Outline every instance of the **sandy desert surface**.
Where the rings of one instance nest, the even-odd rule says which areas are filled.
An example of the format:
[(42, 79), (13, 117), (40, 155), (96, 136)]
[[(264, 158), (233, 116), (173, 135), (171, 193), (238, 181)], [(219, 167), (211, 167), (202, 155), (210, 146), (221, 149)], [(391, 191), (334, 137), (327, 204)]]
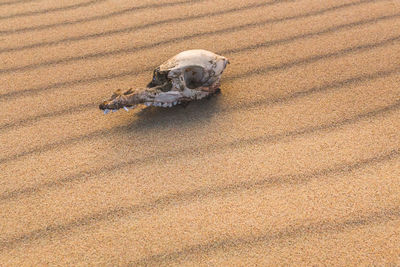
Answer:
[[(113, 0), (0, 0), (0, 266), (171, 266), (332, 266), (400, 266), (400, 0), (222, 0), (137, 0), (131, 1)], [(115, 90), (144, 86), (151, 80), (153, 68), (180, 51), (202, 47), (227, 57), (231, 61), (222, 78), (221, 94), (211, 99), (190, 104), (187, 108), (139, 108), (129, 112), (121, 111), (104, 116), (97, 106)]]

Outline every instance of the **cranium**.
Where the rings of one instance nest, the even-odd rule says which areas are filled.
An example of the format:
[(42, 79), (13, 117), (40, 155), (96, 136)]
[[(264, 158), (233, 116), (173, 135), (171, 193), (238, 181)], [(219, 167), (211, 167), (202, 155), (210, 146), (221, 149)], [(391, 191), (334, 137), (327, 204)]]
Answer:
[(145, 88), (131, 89), (123, 93), (118, 89), (109, 99), (100, 104), (99, 108), (106, 114), (111, 110), (115, 111), (121, 108), (127, 110), (135, 107), (139, 104), (143, 104), (147, 106), (170, 107), (179, 104), (185, 104), (193, 100), (196, 100), (211, 96), (219, 91), (220, 79), (223, 72), (229, 62), (227, 58), (213, 53), (209, 51), (200, 50), (188, 50), (180, 53), (170, 59), (155, 69), (153, 73), (153, 79)]

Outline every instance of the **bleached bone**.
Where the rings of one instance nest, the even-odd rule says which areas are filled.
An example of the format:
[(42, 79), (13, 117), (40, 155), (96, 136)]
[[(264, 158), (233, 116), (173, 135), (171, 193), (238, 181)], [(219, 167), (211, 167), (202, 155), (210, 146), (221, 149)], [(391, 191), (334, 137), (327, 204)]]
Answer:
[(186, 103), (213, 95), (219, 91), (221, 75), (229, 62), (227, 58), (213, 53), (209, 51), (197, 49), (198, 50), (188, 50), (180, 53), (170, 59), (158, 67), (153, 72), (153, 79), (145, 88), (131, 89), (123, 93), (118, 89), (109, 99), (100, 104), (99, 108), (107, 114), (107, 110), (117, 110), (123, 108), (126, 110), (134, 107), (139, 104), (144, 104), (148, 106), (170, 107), (182, 103)]

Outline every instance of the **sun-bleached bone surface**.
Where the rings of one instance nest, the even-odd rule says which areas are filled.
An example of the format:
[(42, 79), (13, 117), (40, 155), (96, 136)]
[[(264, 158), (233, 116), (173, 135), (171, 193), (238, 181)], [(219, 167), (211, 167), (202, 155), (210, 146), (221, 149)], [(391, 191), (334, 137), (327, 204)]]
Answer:
[(221, 75), (229, 62), (227, 58), (205, 50), (198, 49), (184, 51), (171, 58), (154, 70), (152, 80), (145, 88), (131, 89), (123, 93), (118, 89), (109, 99), (100, 104), (99, 108), (106, 114), (111, 110), (115, 111), (121, 108), (127, 110), (135, 107), (139, 104), (143, 104), (147, 106), (170, 107), (179, 104), (185, 104), (191, 101), (200, 99), (211, 96), (219, 91)]

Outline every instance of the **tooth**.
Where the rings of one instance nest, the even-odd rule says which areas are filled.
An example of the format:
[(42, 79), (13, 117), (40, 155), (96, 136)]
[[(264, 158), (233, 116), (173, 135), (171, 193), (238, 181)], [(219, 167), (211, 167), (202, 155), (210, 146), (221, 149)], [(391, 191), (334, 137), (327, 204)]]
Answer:
[(169, 102), (168, 107), (172, 107), (173, 106), (171, 102), (170, 104)]
[(164, 107), (166, 107), (170, 105), (168, 103), (164, 103), (163, 106)]
[(174, 104), (172, 105), (177, 105), (178, 102), (176, 101), (172, 103)]
[(147, 106), (151, 106), (151, 102), (145, 102), (146, 107)]
[(109, 109), (105, 109), (103, 112), (105, 114), (107, 114), (111, 111)]
[(113, 109), (112, 112), (116, 112), (117, 110), (118, 109)]
[(126, 107), (123, 107), (125, 111), (129, 112), (128, 111), (130, 110)]

